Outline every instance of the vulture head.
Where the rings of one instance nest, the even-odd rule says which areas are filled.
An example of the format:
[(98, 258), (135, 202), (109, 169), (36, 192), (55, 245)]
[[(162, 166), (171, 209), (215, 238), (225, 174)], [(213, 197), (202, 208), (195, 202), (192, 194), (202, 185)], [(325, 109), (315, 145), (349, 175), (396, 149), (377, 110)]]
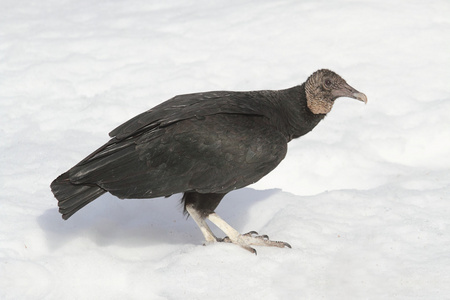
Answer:
[(365, 103), (367, 103), (367, 97), (346, 83), (344, 79), (332, 71), (326, 69), (322, 69), (313, 73), (307, 80), (305, 84), (305, 89), (308, 109), (309, 108), (313, 114), (326, 114), (330, 112), (335, 100), (340, 97), (347, 97), (356, 99)]

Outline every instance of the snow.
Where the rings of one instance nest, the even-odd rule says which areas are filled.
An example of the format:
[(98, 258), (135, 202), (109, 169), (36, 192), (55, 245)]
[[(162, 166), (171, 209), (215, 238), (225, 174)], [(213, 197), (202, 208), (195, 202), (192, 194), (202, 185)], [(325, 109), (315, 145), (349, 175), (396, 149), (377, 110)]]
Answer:
[[(2, 0), (0, 4), (0, 217), (0, 299), (400, 299), (450, 299), (450, 117), (450, 3), (446, 1), (323, 1), (146, 1)], [(240, 232), (253, 230), (290, 243), (293, 249), (258, 248), (257, 257), (234, 245), (220, 244), (202, 246), (202, 236), (192, 219), (184, 220), (178, 195), (163, 199), (121, 201), (110, 195), (103, 196), (64, 222), (48, 186), (52, 180), (108, 140), (107, 133), (126, 120), (177, 94), (213, 90), (281, 89), (300, 84), (318, 68), (331, 68), (368, 97), (368, 105), (349, 99), (339, 99), (329, 116), (311, 133), (289, 144), (288, 156), (277, 169), (256, 184), (229, 194), (216, 212)]]

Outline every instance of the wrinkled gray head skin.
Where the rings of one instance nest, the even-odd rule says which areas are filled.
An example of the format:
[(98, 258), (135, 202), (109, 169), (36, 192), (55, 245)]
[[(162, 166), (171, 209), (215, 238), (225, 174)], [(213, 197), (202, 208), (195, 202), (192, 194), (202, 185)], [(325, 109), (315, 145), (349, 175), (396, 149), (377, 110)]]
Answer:
[(367, 104), (367, 97), (346, 83), (346, 81), (334, 72), (326, 69), (321, 69), (312, 74), (307, 80), (305, 84), (305, 89), (308, 108), (315, 114), (326, 114), (330, 112), (335, 100), (340, 97), (347, 97), (357, 99)]

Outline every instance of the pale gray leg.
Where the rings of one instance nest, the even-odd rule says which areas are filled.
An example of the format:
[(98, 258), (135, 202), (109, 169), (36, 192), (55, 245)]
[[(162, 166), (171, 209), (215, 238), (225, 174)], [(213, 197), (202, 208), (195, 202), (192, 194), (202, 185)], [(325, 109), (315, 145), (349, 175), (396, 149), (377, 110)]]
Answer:
[(214, 242), (218, 241), (217, 240), (217, 239), (209, 227), (206, 223), (204, 218), (201, 217), (200, 213), (196, 210), (194, 208), (192, 204), (189, 204), (185, 206), (187, 211), (199, 227), (201, 231), (204, 236), (207, 243)]

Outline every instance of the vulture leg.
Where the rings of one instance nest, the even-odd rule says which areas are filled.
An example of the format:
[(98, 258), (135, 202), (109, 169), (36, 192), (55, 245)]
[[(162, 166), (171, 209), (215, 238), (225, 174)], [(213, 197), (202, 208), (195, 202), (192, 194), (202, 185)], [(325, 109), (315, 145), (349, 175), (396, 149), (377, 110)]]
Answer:
[(192, 204), (190, 204), (185, 206), (186, 210), (196, 223), (199, 227), (204, 236), (207, 243), (215, 242), (218, 240), (217, 239), (205, 221), (205, 219), (201, 216), (200, 212), (195, 209)]
[[(184, 203), (185, 210), (193, 219), (199, 227), (204, 236), (207, 243), (214, 242), (227, 242), (236, 244), (249, 251), (256, 254), (256, 250), (250, 246), (252, 245), (259, 246), (267, 246), (283, 248), (286, 247), (291, 248), (291, 246), (287, 243), (279, 241), (271, 241), (267, 235), (258, 236), (256, 231), (252, 231), (245, 234), (241, 234), (227, 223), (214, 212), (215, 209), (225, 195), (215, 193), (203, 194), (195, 192), (185, 192), (182, 200)], [(227, 235), (225, 238), (221, 239), (215, 236), (205, 221), (207, 219), (210, 221), (220, 229)]]

